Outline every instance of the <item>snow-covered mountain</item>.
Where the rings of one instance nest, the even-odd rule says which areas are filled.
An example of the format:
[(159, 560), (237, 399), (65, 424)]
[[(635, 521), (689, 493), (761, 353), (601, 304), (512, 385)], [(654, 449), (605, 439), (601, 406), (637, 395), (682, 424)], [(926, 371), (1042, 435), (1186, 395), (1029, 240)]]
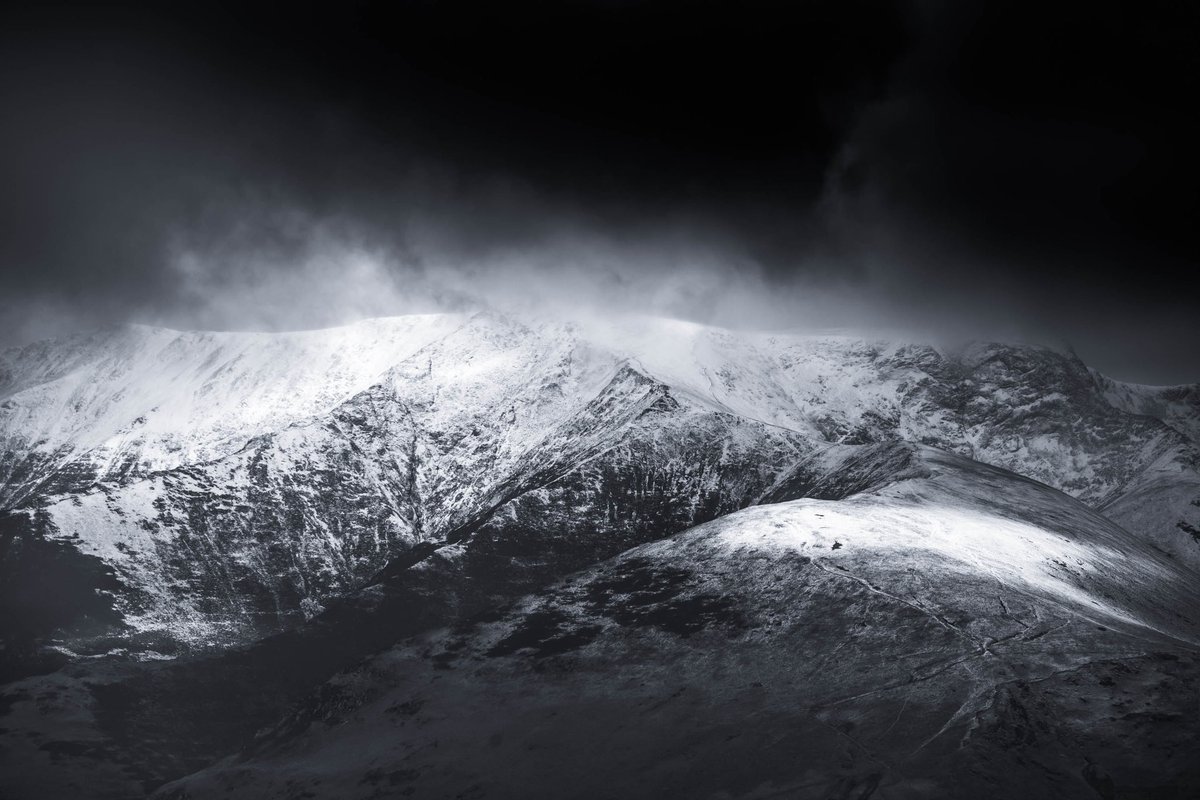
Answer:
[(1152, 796), (1200, 783), (1190, 759), (1200, 717), (1182, 712), (1200, 683), (1200, 481), (1194, 387), (1145, 388), (1109, 381), (1066, 352), (986, 343), (957, 349), (848, 337), (743, 333), (654, 318), (563, 323), (485, 315), (404, 317), (298, 334), (210, 334), (131, 328), (4, 352), (0, 360), (0, 498), (0, 718), (0, 795), (7, 797), (236, 797), (524, 796), (534, 774), (547, 796), (694, 797)]
[[(524, 520), (526, 526), (556, 525), (561, 536), (608, 536), (632, 546), (777, 496), (780, 481), (817, 483), (846, 448), (880, 442), (914, 442), (956, 452), (1063, 489), (1185, 564), (1200, 565), (1200, 478), (1193, 389), (1132, 387), (1098, 376), (1073, 356), (1042, 348), (989, 344), (944, 353), (928, 345), (839, 337), (743, 333), (654, 318), (583, 323), (531, 322), (484, 314), (399, 317), (298, 334), (185, 333), (137, 327), (6, 351), (0, 358), (0, 489), (15, 541), (64, 543), (108, 593), (125, 630), (186, 643), (245, 641), (312, 616), (331, 598), (363, 587), (393, 559), (419, 544), (452, 541), (504, 520)], [(10, 547), (9, 561), (42, 546)]]

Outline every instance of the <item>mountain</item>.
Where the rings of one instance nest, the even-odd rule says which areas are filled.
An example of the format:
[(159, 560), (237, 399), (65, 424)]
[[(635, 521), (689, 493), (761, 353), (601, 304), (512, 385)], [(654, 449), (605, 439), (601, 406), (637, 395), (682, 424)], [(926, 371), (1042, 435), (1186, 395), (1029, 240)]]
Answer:
[[(832, 444), (908, 441), (940, 447), (1038, 479), (1084, 500), (1188, 565), (1200, 565), (1200, 458), (1185, 390), (1156, 394), (1103, 379), (1072, 356), (1041, 348), (981, 344), (949, 353), (924, 345), (835, 337), (738, 333), (669, 320), (536, 324), (485, 314), (402, 317), (297, 334), (194, 334), (137, 327), (4, 352), (0, 374), (0, 417), (9, 573), (34, 579), (47, 561), (112, 596), (111, 608), (65, 609), (46, 625), (77, 630), (64, 646), (101, 653), (116, 632), (155, 652), (249, 640), (310, 618), (331, 598), (363, 586), (392, 559), (420, 543), (451, 540), (498, 514), (525, 514), (538, 504), (571, 502), (566, 525), (602, 529), (634, 525), (642, 539), (665, 535), (761, 500), (790, 469)], [(120, 621), (115, 625), (85, 627), (98, 618)]]
[(876, 484), (838, 500), (797, 500), (753, 507), (630, 551), (499, 609), (404, 642), (335, 677), (297, 710), (233, 757), (159, 791), (162, 798), (526, 797), (533, 785), (546, 797), (966, 797), (1105, 797), (1114, 785), (1142, 797), (1199, 777), (1190, 757), (1200, 726), (1183, 705), (1195, 696), (1200, 642), (1200, 591), (1193, 574), (1081, 504), (1043, 485), (938, 450), (894, 447), (856, 455), (876, 467)]
[(1187, 760), (1196, 717), (1180, 711), (1197, 690), (1200, 605), (1200, 462), (1194, 387), (1142, 388), (1106, 379), (1071, 354), (1034, 346), (978, 344), (954, 348), (852, 337), (736, 332), (654, 317), (564, 322), (481, 314), (403, 317), (308, 333), (190, 333), (135, 327), (4, 351), (0, 358), (0, 796), (8, 797), (267, 796), (524, 796), (522, 785), (578, 796), (782, 796), (1189, 796), (1200, 781)]
[(1090, 797), (1095, 787), (1120, 786), (1124, 796), (1185, 796), (1200, 778), (1190, 771), (1196, 717), (1181, 711), (1199, 687), (1200, 604), (1194, 572), (1065, 494), (1020, 476), (929, 447), (889, 443), (836, 446), (798, 466), (774, 487), (774, 502), (731, 513), (680, 534), (630, 549), (627, 537), (568, 536), (552, 524), (527, 529), (518, 517), (497, 514), (468, 538), (416, 552), (297, 631), (215, 657), (134, 664), (98, 660), (8, 685), (3, 696), (10, 709), (0, 739), (0, 785), (6, 796), (136, 797), (182, 775), (195, 775), (159, 789), (161, 797), (529, 796), (523, 787), (538, 786), (537, 796), (693, 796), (701, 788), (731, 796), (948, 796)]

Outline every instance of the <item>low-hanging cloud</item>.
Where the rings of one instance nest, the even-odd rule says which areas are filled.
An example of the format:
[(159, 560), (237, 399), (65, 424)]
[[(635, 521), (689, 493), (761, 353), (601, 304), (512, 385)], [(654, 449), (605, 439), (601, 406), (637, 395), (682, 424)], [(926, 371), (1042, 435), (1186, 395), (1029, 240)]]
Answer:
[[(835, 48), (810, 55), (808, 95), (790, 98), (795, 80), (754, 71), (761, 42), (732, 53), (750, 65), (703, 110), (706, 89), (678, 84), (688, 71), (669, 72), (684, 99), (645, 132), (640, 117), (598, 118), (590, 106), (616, 103), (603, 83), (553, 113), (542, 94), (523, 102), (450, 83), (424, 83), (428, 65), (372, 80), (373, 73), (328, 77), (294, 52), (267, 52), (272, 67), (246, 75), (243, 54), (191, 59), (138, 37), (54, 47), (35, 42), (0, 55), (0, 102), (13, 113), (0, 142), (0, 345), (130, 320), (183, 328), (276, 330), (330, 326), (361, 318), (416, 312), (491, 309), (526, 314), (661, 314), (732, 327), (854, 330), (920, 336), (1068, 341), (1089, 361), (1120, 376), (1153, 381), (1194, 380), (1200, 367), (1190, 304), (1169, 284), (1190, 262), (1111, 218), (1108, 198), (1147, 162), (1147, 139), (1135, 129), (1073, 112), (1056, 116), (1012, 109), (990, 72), (969, 60), (989, 47), (984, 8), (902, 3), (901, 24), (883, 20), (859, 58)], [(626, 74), (637, 114), (653, 114), (661, 96), (657, 83), (638, 99), (641, 72)], [(839, 72), (811, 77), (815, 64), (843, 58)], [(829, 12), (851, 39), (861, 22)], [(497, 66), (485, 52), (464, 79)], [(716, 124), (716, 134), (680, 121)], [(701, 33), (725, 36), (723, 23)], [(1040, 85), (1026, 71), (1014, 79)]]

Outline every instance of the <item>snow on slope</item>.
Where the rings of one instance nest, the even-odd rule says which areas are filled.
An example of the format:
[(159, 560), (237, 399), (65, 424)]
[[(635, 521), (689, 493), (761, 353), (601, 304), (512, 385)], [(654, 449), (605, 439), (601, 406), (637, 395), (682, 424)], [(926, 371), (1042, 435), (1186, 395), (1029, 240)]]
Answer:
[(615, 326), (593, 325), (586, 333), (618, 351), (632, 353), (647, 372), (673, 388), (732, 413), (802, 433), (816, 441), (858, 443), (901, 440), (929, 444), (1032, 477), (1106, 511), (1182, 561), (1200, 567), (1200, 452), (1197, 448), (1200, 413), (1195, 387), (1133, 387), (1100, 377), (1073, 356), (1042, 347), (976, 344), (957, 352), (941, 352), (928, 345), (845, 337), (736, 333), (678, 321), (651, 319)]
[(922, 449), (913, 455), (927, 467), (923, 474), (834, 501), (808, 499), (750, 508), (626, 553), (495, 612), (403, 643), (327, 683), (307, 704), (236, 756), (160, 790), (161, 798), (365, 798), (389, 794), (518, 798), (535, 785), (547, 797), (944, 797), (999, 796), (1091, 798), (1097, 783), (1152, 797), (1187, 778), (1197, 722), (1176, 705), (1196, 689), (1196, 657), (1200, 650), (1200, 597), (1193, 574), (1072, 499), (1043, 485), (948, 454)]
[[(530, 359), (565, 358), (585, 366), (589, 351), (603, 351), (669, 386), (678, 396), (691, 396), (718, 409), (829, 441), (854, 442), (903, 439), (934, 444), (1025, 473), (1094, 503), (1107, 501), (1138, 473), (1178, 443), (1198, 420), (1193, 402), (1152, 403), (1150, 389), (1099, 380), (1076, 359), (1042, 348), (981, 345), (959, 354), (943, 354), (928, 346), (840, 337), (738, 333), (674, 320), (639, 318), (571, 325), (542, 322), (525, 325), (494, 315), (478, 315), (472, 324), (477, 336), (571, 342), (573, 346), (543, 353), (519, 347)], [(287, 334), (187, 334), (142, 327), (6, 352), (0, 361), (0, 440), (6, 460), (9, 504), (72, 458), (83, 461), (83, 478), (41, 491), (79, 490), (99, 478), (147, 472), (207, 460), (232, 452), (254, 437), (332, 408), (426, 345), (452, 334), (463, 322), (456, 316), (427, 315), (368, 321), (343, 328)], [(471, 374), (470, 346), (459, 341), (453, 353), (443, 347), (438, 380), (443, 391), (451, 391), (458, 371)], [(46, 465), (26, 465), (37, 456), (48, 461)]]
[(372, 384), (385, 370), (463, 323), (454, 315), (415, 315), (362, 322), (340, 328), (292, 333), (195, 333), (137, 326), (0, 351), (0, 507), (19, 502), (57, 470), (69, 467), (64, 480), (52, 487), (57, 491), (82, 489), (95, 480), (147, 473), (213, 459), (239, 449), (252, 438), (325, 411)]
[(616, 323), (590, 323), (583, 334), (617, 352), (627, 353), (650, 375), (673, 388), (729, 412), (808, 435), (819, 440), (846, 443), (904, 440), (934, 445), (1025, 474), (1094, 504), (1111, 500), (1136, 475), (1166, 454), (1190, 443), (1168, 423), (1188, 417), (1186, 411), (1132, 414), (1098, 386), (1093, 373), (1075, 357), (1042, 347), (976, 344), (957, 352), (940, 352), (929, 345), (841, 336), (787, 335), (736, 332), (673, 320), (645, 319)]
[(1096, 379), (1106, 398), (1113, 406), (1134, 414), (1150, 416), (1164, 421), (1181, 432), (1195, 443), (1200, 443), (1200, 385), (1151, 386), (1116, 381), (1096, 373)]

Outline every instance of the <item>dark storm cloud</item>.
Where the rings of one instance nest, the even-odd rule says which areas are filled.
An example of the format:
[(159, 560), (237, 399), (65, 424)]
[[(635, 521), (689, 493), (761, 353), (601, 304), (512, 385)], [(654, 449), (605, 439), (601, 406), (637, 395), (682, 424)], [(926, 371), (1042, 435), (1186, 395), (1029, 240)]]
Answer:
[(1039, 7), (1013, 4), (918, 5), (916, 41), (892, 72), (885, 99), (865, 107), (835, 166), (825, 207), (834, 226), (859, 243), (858, 256), (882, 264), (872, 272), (907, 314), (929, 314), (970, 329), (1073, 341), (1084, 357), (1110, 370), (1148, 380), (1194, 380), (1200, 369), (1194, 300), (1182, 292), (1200, 259), (1196, 226), (1199, 128), (1184, 99), (1197, 94), (1197, 13), (1192, 6), (1113, 4)]
[(340, 4), (334, 8), (44, 6), (10, 17), (1, 36), (0, 308), (7, 340), (131, 318), (183, 326), (290, 327), (329, 324), (362, 315), (495, 304), (656, 311), (733, 325), (890, 327), (954, 335), (1070, 339), (1086, 358), (1117, 374), (1154, 381), (1200, 378), (1190, 301), (1177, 288), (1196, 263), (1194, 133), (1181, 109), (1195, 81), (1194, 14), (1179, 6), (1135, 14), (1133, 5), (1050, 10), (1017, 4), (733, 4), (597, 3), (525, 4)]

